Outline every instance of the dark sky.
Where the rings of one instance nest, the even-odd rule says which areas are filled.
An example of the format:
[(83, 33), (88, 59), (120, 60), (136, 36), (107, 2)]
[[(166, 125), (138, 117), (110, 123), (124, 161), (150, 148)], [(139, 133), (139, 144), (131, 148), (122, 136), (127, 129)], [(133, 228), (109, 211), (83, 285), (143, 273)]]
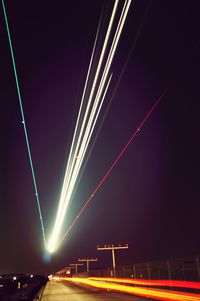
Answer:
[[(111, 266), (111, 253), (103, 254), (96, 251), (96, 244), (113, 243), (129, 243), (129, 250), (120, 253), (116, 263), (120, 265), (151, 260), (172, 258), (200, 254), (199, 230), (200, 226), (200, 189), (199, 180), (200, 160), (199, 125), (200, 93), (200, 60), (199, 56), (200, 44), (200, 1), (148, 0), (135, 0), (132, 5), (112, 67), (113, 77), (104, 106), (103, 113), (108, 104), (128, 55), (130, 55), (127, 66), (112, 101), (99, 135), (72, 201), (69, 213), (66, 219), (66, 228), (93, 191), (108, 168), (159, 95), (167, 88), (166, 93), (156, 110), (124, 155), (104, 185), (90, 204), (58, 251), (51, 259), (49, 263), (45, 262), (45, 255), (35, 196), (23, 131), (17, 94), (2, 8), (0, 10), (0, 45), (1, 155), (0, 265), (0, 273), (20, 272), (41, 273), (54, 272), (80, 257), (98, 257), (98, 267)], [(96, 31), (103, 6), (108, 16), (114, 1), (21, 1), (5, 0), (10, 27), (26, 121), (38, 186), (47, 237), (52, 230), (74, 127)], [(130, 54), (132, 44), (134, 49)]]

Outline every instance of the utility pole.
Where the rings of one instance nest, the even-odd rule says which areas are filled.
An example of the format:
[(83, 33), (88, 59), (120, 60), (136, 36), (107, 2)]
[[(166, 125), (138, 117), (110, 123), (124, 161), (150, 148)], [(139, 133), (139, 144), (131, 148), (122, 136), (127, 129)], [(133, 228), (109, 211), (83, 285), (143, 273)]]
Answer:
[(89, 263), (92, 262), (97, 262), (97, 258), (93, 259), (95, 258), (85, 259), (80, 259), (79, 257), (78, 261), (81, 262), (86, 262), (87, 266), (87, 272), (89, 272)]
[(115, 279), (116, 275), (116, 267), (115, 254), (115, 250), (128, 249), (128, 244), (123, 245), (119, 244), (118, 246), (110, 245), (104, 245), (103, 247), (97, 246), (97, 250), (102, 251), (106, 250), (110, 250), (112, 251), (112, 255), (113, 271), (113, 276)]
[(73, 268), (75, 268), (76, 274), (77, 277), (78, 267), (78, 266), (82, 266), (84, 264), (77, 263), (73, 263), (69, 265)]

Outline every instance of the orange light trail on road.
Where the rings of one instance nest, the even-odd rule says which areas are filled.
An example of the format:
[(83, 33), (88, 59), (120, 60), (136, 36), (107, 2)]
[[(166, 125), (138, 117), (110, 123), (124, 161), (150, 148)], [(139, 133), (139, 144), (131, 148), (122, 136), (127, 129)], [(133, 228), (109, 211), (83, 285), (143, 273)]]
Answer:
[[(157, 300), (162, 300), (166, 301), (169, 300), (190, 301), (199, 301), (200, 299), (200, 294), (198, 294), (176, 291), (170, 291), (165, 289), (161, 290), (162, 289), (156, 289), (145, 287), (136, 287), (124, 285), (116, 283), (105, 282), (104, 281), (105, 278), (98, 278), (98, 280), (94, 280), (89, 278), (67, 278), (53, 277), (54, 280), (70, 282), (71, 283), (81, 284), (97, 288), (102, 289), (110, 290), (118, 292), (131, 294), (149, 298), (153, 298)], [(116, 279), (110, 278), (112, 282), (113, 282), (113, 280), (119, 281), (122, 279)]]
[(92, 280), (99, 281), (97, 280), (111, 282), (115, 283), (119, 283), (135, 285), (153, 286), (172, 287), (181, 288), (196, 289), (200, 289), (200, 282), (185, 281), (177, 280), (147, 280), (124, 278), (107, 278), (91, 277), (90, 280)]

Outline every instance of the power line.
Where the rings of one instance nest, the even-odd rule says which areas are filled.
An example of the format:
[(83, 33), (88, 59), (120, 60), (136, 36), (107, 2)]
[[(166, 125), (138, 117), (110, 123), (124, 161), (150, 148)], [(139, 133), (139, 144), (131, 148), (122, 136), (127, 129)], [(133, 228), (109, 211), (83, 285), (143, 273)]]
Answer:
[(70, 266), (71, 268), (75, 268), (76, 274), (77, 277), (78, 270), (78, 266), (83, 266), (83, 264), (77, 263), (71, 263)]
[(80, 259), (79, 257), (78, 261), (81, 262), (86, 262), (87, 268), (87, 272), (89, 272), (89, 263), (92, 262), (97, 262), (97, 258), (93, 259), (95, 258), (92, 258), (88, 259), (90, 258), (84, 259)]
[(97, 249), (98, 250), (115, 250), (128, 249), (128, 244), (123, 245), (123, 246), (120, 244), (116, 246), (114, 245), (105, 245), (102, 247), (101, 248), (98, 244)]

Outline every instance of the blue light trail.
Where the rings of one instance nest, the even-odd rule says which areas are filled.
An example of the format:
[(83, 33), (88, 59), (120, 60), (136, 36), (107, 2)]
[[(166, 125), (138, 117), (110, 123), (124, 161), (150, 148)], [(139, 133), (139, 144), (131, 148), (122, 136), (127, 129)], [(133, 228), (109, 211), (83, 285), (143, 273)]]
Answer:
[(12, 61), (17, 91), (20, 108), (22, 120), (22, 124), (23, 124), (25, 138), (27, 149), (29, 160), (32, 176), (35, 192), (40, 221), (42, 231), (43, 239), (45, 247), (46, 247), (46, 237), (45, 235), (44, 224), (41, 209), (39, 196), (38, 191), (36, 178), (33, 163), (30, 147), (27, 131), (24, 113), (22, 101), (19, 84), (16, 66), (14, 55), (9, 27), (4, 0), (2, 0), (2, 4), (5, 21), (7, 33), (9, 44)]

